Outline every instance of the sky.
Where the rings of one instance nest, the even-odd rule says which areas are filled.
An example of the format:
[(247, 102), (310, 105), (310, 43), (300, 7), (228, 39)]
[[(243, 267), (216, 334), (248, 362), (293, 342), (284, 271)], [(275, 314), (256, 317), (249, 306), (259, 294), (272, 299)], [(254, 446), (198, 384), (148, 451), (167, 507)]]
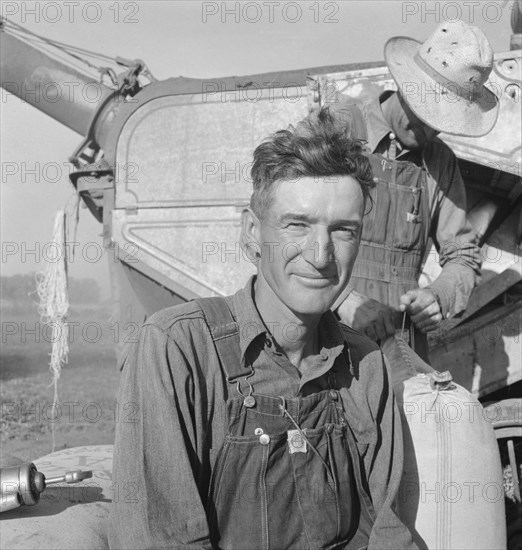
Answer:
[[(154, 76), (160, 80), (176, 76), (207, 78), (287, 70), (318, 66), (383, 60), (383, 45), (389, 37), (403, 35), (423, 41), (443, 21), (459, 18), (482, 29), (490, 41), (495, 52), (509, 50), (511, 2), (499, 1), (361, 1), (357, 0), (290, 2), (280, 0), (243, 2), (191, 1), (103, 1), (27, 2), (15, 0), (0, 2), (2, 16), (45, 37), (112, 56), (144, 59)], [(1, 274), (6, 275), (38, 271), (47, 252), (46, 245), (51, 237), (55, 212), (73, 201), (74, 191), (68, 179), (69, 169), (67, 159), (81, 141), (81, 136), (2, 89), (1, 102), (0, 152), (2, 168), (0, 224), (2, 247)], [(99, 283), (106, 298), (109, 292), (107, 259), (102, 252), (101, 226), (86, 209), (81, 209), (76, 239), (79, 252), (68, 268), (72, 277), (95, 277)]]

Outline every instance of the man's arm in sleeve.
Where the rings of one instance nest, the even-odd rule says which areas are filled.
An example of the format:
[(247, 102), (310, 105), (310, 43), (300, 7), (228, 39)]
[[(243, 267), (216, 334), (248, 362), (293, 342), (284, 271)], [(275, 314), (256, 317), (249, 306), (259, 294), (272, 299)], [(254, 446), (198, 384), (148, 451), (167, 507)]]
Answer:
[(464, 183), (458, 167), (456, 157), (446, 145), (434, 144), (434, 151), (438, 152), (429, 162), (428, 169), (431, 174), (428, 178), (432, 205), (432, 219), (430, 234), (439, 252), (442, 272), (427, 288), (431, 289), (438, 298), (443, 318), (450, 318), (462, 312), (466, 307), (471, 293), (480, 275), (481, 253), (478, 244), (478, 237), (468, 221), (466, 213), (466, 196)]
[(392, 389), (390, 372), (385, 358), (381, 353), (382, 361), (381, 367), (382, 377), (382, 383), (373, 385), (371, 397), (377, 425), (378, 435), (377, 444), (373, 456), (368, 457), (365, 465), (368, 472), (367, 476), (370, 494), (376, 515), (367, 550), (417, 549), (417, 545), (413, 541), (411, 532), (398, 517), (395, 507), (396, 500), (399, 496), (399, 489), (403, 471), (403, 462), (404, 458), (402, 429), (400, 417), (396, 401)]
[(192, 441), (195, 430), (191, 417), (190, 394), (193, 390), (191, 371), (177, 345), (161, 327), (146, 324), (141, 330), (139, 340), (134, 346), (124, 364), (118, 399), (120, 415), (116, 428), (113, 477), (114, 497), (109, 523), (109, 543), (111, 548), (156, 549), (210, 549), (208, 525), (192, 467), (196, 457)]

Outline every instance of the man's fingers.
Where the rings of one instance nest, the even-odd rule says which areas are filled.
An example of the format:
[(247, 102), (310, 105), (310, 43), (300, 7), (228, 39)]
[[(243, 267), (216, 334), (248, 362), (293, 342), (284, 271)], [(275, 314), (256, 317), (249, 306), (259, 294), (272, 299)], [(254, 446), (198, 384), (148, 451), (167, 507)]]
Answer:
[(436, 328), (442, 320), (442, 315), (436, 295), (429, 289), (415, 289), (404, 294), (400, 299), (401, 307), (401, 311), (407, 311), (413, 324), (422, 332), (427, 332)]
[(372, 322), (365, 328), (364, 333), (371, 339), (375, 341), (379, 341), (384, 340), (390, 335), (395, 334), (395, 328), (392, 317), (390, 312), (385, 312), (387, 313), (383, 313), (382, 317), (377, 320)]
[(438, 306), (435, 299), (431, 300), (427, 299), (425, 296), (419, 295), (416, 300), (411, 303), (408, 309), (408, 311), (412, 317), (421, 312), (426, 310), (430, 305), (434, 304), (438, 310)]
[(415, 299), (416, 295), (414, 291), (408, 291), (408, 292), (400, 297), (400, 303), (399, 307), (400, 311), (404, 311), (408, 309), (411, 304)]
[(440, 313), (440, 308), (436, 302), (429, 304), (426, 308), (421, 309), (415, 313), (411, 312), (410, 317), (413, 323), (417, 325), (427, 320)]
[(409, 291), (400, 298), (401, 306), (404, 305), (405, 307), (400, 307), (401, 311), (407, 311), (413, 319), (414, 316), (429, 308), (429, 315), (433, 314), (436, 311), (440, 310), (435, 294), (430, 289), (418, 289)]
[(443, 319), (442, 314), (439, 312), (419, 323), (414, 325), (422, 332), (428, 332), (433, 330), (437, 328)]

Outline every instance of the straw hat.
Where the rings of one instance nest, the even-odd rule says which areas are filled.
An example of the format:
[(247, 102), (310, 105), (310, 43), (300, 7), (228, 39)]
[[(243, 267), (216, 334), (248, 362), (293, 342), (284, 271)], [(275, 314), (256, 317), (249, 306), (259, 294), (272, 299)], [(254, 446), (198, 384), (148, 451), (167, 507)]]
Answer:
[(484, 86), (493, 68), (493, 51), (486, 37), (480, 29), (457, 20), (442, 23), (424, 43), (407, 37), (392, 37), (385, 45), (384, 53), (387, 65), (403, 97), (419, 119), (434, 129), (449, 134), (478, 137), (487, 134), (495, 125), (499, 111), (498, 98), (493, 92)]

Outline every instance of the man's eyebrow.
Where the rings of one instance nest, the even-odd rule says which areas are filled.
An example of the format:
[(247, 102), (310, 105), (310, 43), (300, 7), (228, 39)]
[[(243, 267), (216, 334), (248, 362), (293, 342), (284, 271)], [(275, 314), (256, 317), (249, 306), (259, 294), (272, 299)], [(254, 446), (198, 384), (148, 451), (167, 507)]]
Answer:
[[(279, 223), (284, 223), (290, 221), (302, 221), (304, 222), (313, 223), (317, 221), (317, 218), (314, 216), (310, 216), (306, 214), (295, 212), (297, 213), (287, 213), (278, 218)], [(357, 229), (361, 227), (361, 222), (356, 220), (340, 219), (342, 220), (337, 220), (329, 225), (334, 227), (341, 226), (351, 227)]]
[(362, 227), (362, 223), (358, 221), (350, 220), (340, 220), (331, 224), (332, 227), (339, 227), (339, 226), (352, 228), (354, 229), (358, 229)]
[(297, 213), (286, 213), (279, 217), (278, 221), (280, 222), (284, 222), (292, 220), (293, 221), (299, 221), (312, 222), (316, 220), (316, 218), (303, 213), (299, 213), (295, 212)]

